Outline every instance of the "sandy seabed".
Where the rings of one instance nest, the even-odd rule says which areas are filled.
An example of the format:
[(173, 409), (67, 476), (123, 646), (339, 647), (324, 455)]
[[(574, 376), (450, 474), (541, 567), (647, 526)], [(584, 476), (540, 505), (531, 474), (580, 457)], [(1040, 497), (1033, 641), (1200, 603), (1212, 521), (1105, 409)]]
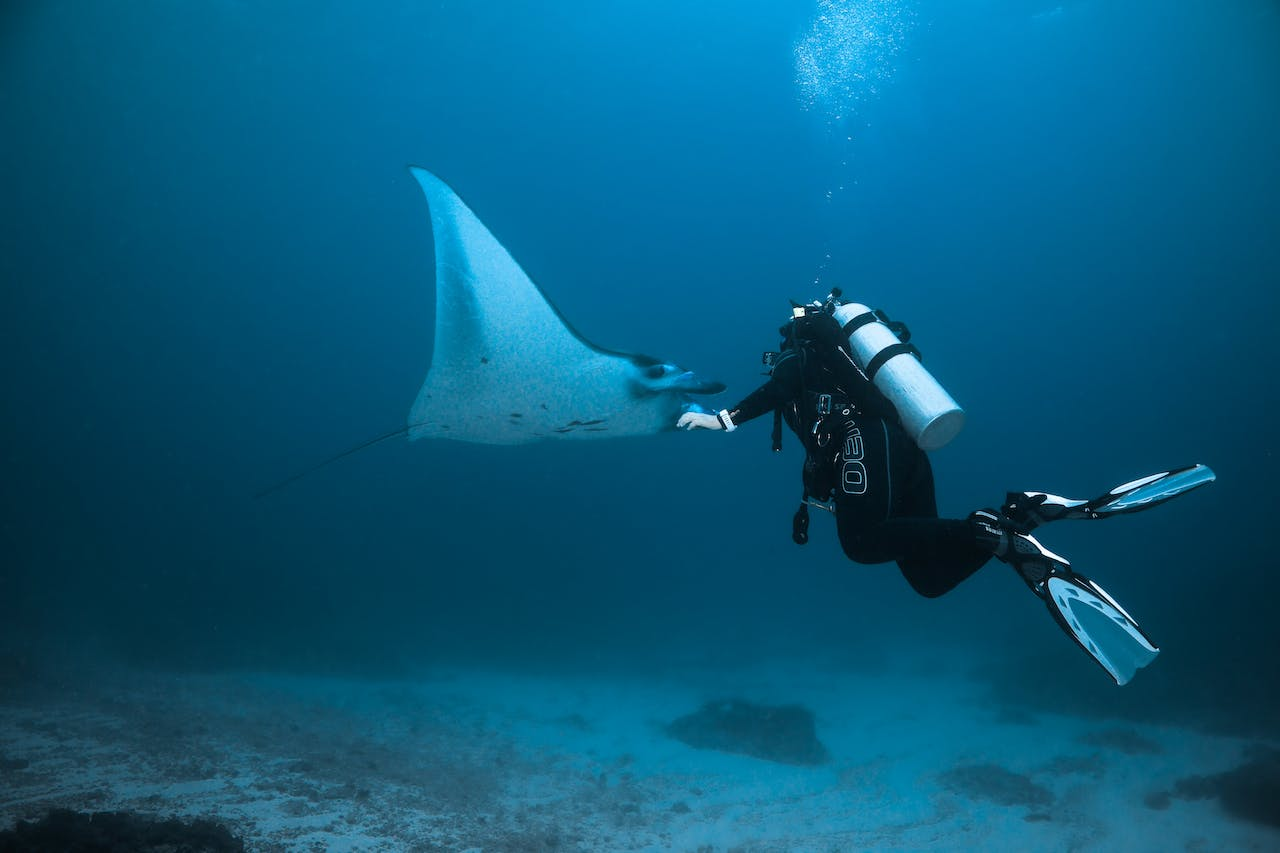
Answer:
[[(989, 850), (1280, 851), (1280, 829), (1240, 816), (1238, 805), (1217, 795), (1216, 781), (1274, 745), (1177, 729), (1013, 712), (994, 705), (979, 684), (957, 676), (828, 672), (781, 663), (748, 671), (683, 671), (674, 676), (579, 676), (453, 669), (406, 681), (345, 680), (260, 674), (180, 675), (126, 672), (74, 686), (30, 684), (0, 691), (0, 830), (56, 808), (216, 819), (244, 839), (248, 850), (705, 851)], [(724, 696), (768, 703), (799, 703), (812, 710), (830, 759), (818, 766), (792, 766), (742, 755), (693, 748), (666, 736), (666, 723)]]

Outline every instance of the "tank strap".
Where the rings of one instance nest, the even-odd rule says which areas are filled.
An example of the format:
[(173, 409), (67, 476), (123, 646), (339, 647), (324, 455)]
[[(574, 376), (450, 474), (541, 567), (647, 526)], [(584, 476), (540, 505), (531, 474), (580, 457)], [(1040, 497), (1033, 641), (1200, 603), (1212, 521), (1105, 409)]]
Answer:
[(849, 336), (861, 327), (873, 322), (879, 322), (880, 318), (877, 316), (877, 312), (873, 310), (869, 310), (852, 318), (843, 325), (842, 330), (845, 335)]
[(850, 336), (861, 327), (873, 322), (879, 322), (885, 324), (904, 344), (910, 340), (911, 334), (905, 323), (891, 320), (886, 313), (879, 309), (871, 309), (850, 319), (843, 325), (842, 330), (846, 336)]
[(884, 348), (871, 359), (865, 370), (868, 379), (873, 380), (881, 367), (893, 357), (903, 354), (910, 354), (922, 361), (920, 352), (914, 345), (907, 343), (897, 343)]

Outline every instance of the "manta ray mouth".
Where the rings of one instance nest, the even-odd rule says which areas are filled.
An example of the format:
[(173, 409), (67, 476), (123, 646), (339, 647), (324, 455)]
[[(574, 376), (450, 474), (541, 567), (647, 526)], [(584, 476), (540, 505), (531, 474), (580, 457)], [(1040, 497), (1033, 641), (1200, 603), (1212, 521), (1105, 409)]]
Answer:
[(723, 383), (702, 379), (691, 371), (685, 371), (672, 380), (672, 387), (693, 394), (715, 394), (723, 391), (727, 388)]
[(649, 392), (655, 393), (672, 391), (693, 394), (713, 394), (724, 390), (726, 386), (722, 383), (702, 379), (692, 371), (683, 370), (670, 372), (657, 378), (646, 379), (643, 384)]
[(667, 381), (672, 388), (685, 389), (699, 384), (699, 381), (692, 371), (684, 371), (669, 378)]

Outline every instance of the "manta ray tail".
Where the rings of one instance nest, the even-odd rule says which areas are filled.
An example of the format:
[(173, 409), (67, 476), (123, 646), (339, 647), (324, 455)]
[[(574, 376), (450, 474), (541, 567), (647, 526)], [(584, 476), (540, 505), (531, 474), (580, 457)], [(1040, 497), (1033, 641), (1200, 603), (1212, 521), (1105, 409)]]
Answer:
[(326, 458), (319, 462), (274, 484), (256, 491), (253, 496), (258, 499), (268, 496), (329, 465), (362, 450), (393, 438), (406, 435), (412, 427), (406, 426), (364, 441), (339, 453)]

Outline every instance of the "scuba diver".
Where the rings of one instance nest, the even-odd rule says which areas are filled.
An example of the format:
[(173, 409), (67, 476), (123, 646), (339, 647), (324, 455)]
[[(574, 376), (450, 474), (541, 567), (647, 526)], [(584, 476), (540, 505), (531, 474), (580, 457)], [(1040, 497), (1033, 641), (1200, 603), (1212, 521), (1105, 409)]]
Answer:
[(780, 450), (782, 420), (798, 436), (805, 450), (802, 502), (793, 519), (793, 539), (798, 545), (807, 543), (810, 506), (833, 512), (843, 553), (861, 564), (896, 562), (907, 582), (921, 595), (932, 598), (948, 593), (993, 558), (1010, 565), (1046, 604), (1060, 626), (1121, 685), (1159, 652), (1128, 614), (1096, 584), (1072, 570), (1068, 561), (1044, 547), (1030, 532), (1043, 522), (1067, 518), (1101, 518), (1148, 508), (1213, 480), (1213, 472), (1201, 464), (1165, 472), (1124, 484), (1091, 501), (1072, 500), (1041, 492), (1011, 492), (1000, 509), (978, 509), (965, 518), (938, 517), (933, 474), (926, 450), (941, 447), (961, 429), (963, 412), (922, 366), (906, 326), (860, 304), (842, 302), (837, 289), (825, 301), (793, 306), (792, 319), (781, 328), (781, 352), (764, 354), (770, 379), (733, 407), (714, 413), (692, 409), (678, 418), (677, 428), (730, 431), (771, 411), (775, 415), (773, 449)]

